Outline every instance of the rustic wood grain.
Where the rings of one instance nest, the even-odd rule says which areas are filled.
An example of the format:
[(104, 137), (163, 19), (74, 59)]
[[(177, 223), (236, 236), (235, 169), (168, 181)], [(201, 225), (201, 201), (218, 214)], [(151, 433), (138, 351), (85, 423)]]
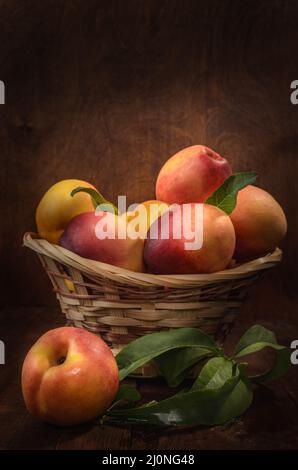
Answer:
[[(286, 210), (289, 222), (289, 233), (284, 244), (285, 260), (276, 278), (276, 287), (271, 293), (272, 305), (277, 302), (281, 293), (291, 297), (297, 295), (296, 282), (298, 271), (296, 242), (298, 229), (296, 212), (298, 164), (296, 150), (298, 142), (297, 123), (298, 108), (290, 103), (290, 82), (297, 78), (298, 58), (295, 49), (298, 39), (298, 3), (292, 0), (252, 0), (166, 1), (64, 0), (0, 0), (0, 78), (6, 83), (6, 104), (0, 107), (1, 213), (1, 304), (54, 305), (55, 301), (47, 279), (34, 255), (21, 247), (22, 233), (34, 228), (34, 210), (43, 192), (57, 180), (72, 177), (81, 178), (95, 183), (108, 198), (116, 199), (118, 194), (127, 194), (129, 203), (154, 197), (154, 182), (160, 166), (172, 153), (185, 146), (196, 143), (205, 143), (229, 158), (235, 170), (255, 169), (260, 175), (259, 184), (276, 196)], [(293, 318), (292, 312), (285, 311), (277, 313), (285, 318)]]

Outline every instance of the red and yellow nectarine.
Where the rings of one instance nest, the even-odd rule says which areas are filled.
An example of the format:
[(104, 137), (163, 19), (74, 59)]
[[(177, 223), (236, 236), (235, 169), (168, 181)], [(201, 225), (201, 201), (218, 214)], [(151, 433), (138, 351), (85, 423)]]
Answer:
[(175, 203), (179, 204), (197, 202), (205, 202), (208, 197), (215, 191), (232, 172), (229, 164), (227, 160), (206, 146), (199, 145), (195, 145), (186, 148), (173, 155), (163, 166), (160, 171), (156, 183), (156, 196), (158, 200), (171, 204)]
[[(60, 241), (61, 246), (85, 258), (103, 262), (138, 272), (142, 272), (144, 267), (143, 258), (143, 241), (139, 238), (134, 238), (130, 235), (129, 228), (124, 220), (110, 212), (105, 212), (101, 211), (96, 214), (94, 211), (81, 214), (73, 218), (66, 227)], [(98, 238), (103, 235), (106, 238)]]
[(72, 327), (61, 327), (47, 332), (32, 346), (25, 359), (22, 371), (22, 389), (24, 398), (28, 411), (43, 421), (59, 425), (71, 425), (86, 422), (102, 414), (112, 402), (118, 390), (119, 385), (118, 368), (112, 353), (108, 346), (97, 336), (85, 330)]
[[(196, 204), (191, 204), (191, 215), (188, 221), (191, 220), (191, 229), (193, 233), (202, 229), (203, 236), (201, 248), (195, 249), (186, 249), (186, 244), (190, 240), (185, 238), (183, 228), (186, 220), (183, 216), (183, 210), (179, 209), (184, 206), (177, 206), (173, 210), (172, 208), (153, 223), (145, 241), (144, 258), (149, 272), (157, 274), (183, 274), (210, 273), (225, 269), (230, 262), (235, 248), (235, 234), (233, 226), (229, 216), (221, 210), (214, 206), (203, 204), (203, 227), (195, 226), (195, 208)], [(174, 225), (181, 225), (182, 229), (181, 237), (175, 239), (174, 230)], [(169, 237), (163, 238), (163, 226), (168, 223), (169, 216)]]

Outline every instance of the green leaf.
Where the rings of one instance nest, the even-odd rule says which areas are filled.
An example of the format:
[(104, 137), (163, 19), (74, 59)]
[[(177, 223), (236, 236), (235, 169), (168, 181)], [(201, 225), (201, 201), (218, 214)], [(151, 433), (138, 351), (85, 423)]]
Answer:
[(82, 187), (78, 187), (74, 189), (73, 189), (71, 193), (72, 198), (75, 194), (76, 194), (80, 192), (84, 192), (90, 195), (92, 200), (92, 201), (95, 211), (99, 205), (101, 210), (106, 212), (110, 212), (114, 214), (118, 215), (118, 210), (116, 206), (111, 202), (105, 199), (103, 195), (96, 190), (92, 188)]
[[(278, 344), (274, 333), (259, 325), (255, 325), (246, 332), (238, 343), (234, 358), (225, 357), (222, 350), (218, 348), (212, 338), (197, 329), (187, 328), (172, 330), (165, 332), (152, 334), (136, 340), (125, 348), (118, 354), (117, 359), (120, 370), (120, 378), (124, 378), (128, 374), (150, 360), (154, 360), (170, 385), (179, 384), (191, 366), (206, 356), (214, 356), (206, 362), (190, 390), (182, 390), (173, 396), (159, 402), (153, 401), (135, 408), (109, 409), (104, 419), (113, 422), (121, 423), (159, 425), (191, 425), (198, 424), (211, 426), (226, 423), (241, 415), (251, 404), (253, 396), (251, 382), (267, 382), (283, 374), (290, 364), (290, 352), (288, 348)], [(272, 369), (250, 380), (245, 374), (246, 364), (237, 362), (239, 358), (258, 351), (268, 346), (276, 350), (277, 355), (275, 364)]]
[(166, 352), (172, 350), (179, 348), (184, 348), (198, 346), (208, 350), (212, 354), (219, 355), (223, 353), (218, 347), (212, 338), (205, 333), (195, 328), (180, 328), (158, 333), (155, 333), (144, 336), (137, 339), (123, 348), (116, 357), (119, 369), (119, 376), (121, 381), (129, 374), (146, 363)]
[(174, 349), (162, 354), (154, 360), (154, 362), (161, 374), (166, 380), (168, 385), (171, 387), (176, 387), (182, 382), (189, 372), (190, 368), (203, 359), (214, 354), (214, 352), (199, 346), (194, 346), (194, 347)]
[(270, 330), (267, 329), (261, 325), (256, 324), (247, 330), (240, 339), (235, 349), (235, 354), (237, 355), (243, 350), (253, 345), (260, 343), (267, 343), (278, 344), (275, 334)]
[(273, 332), (260, 325), (254, 325), (242, 336), (235, 350), (235, 358), (239, 358), (259, 351), (267, 347), (274, 349), (276, 352), (276, 357), (274, 365), (271, 369), (263, 374), (253, 377), (254, 381), (260, 383), (266, 383), (279, 377), (285, 373), (291, 367), (290, 354), (291, 354), (290, 349), (283, 345), (279, 345)]
[(227, 358), (223, 357), (216, 357), (209, 360), (202, 369), (198, 377), (192, 386), (192, 390), (215, 389), (222, 387), (226, 384), (228, 384), (230, 380), (238, 380), (239, 378), (240, 371), (235, 362)]
[(214, 192), (205, 202), (208, 204), (213, 205), (221, 209), (228, 214), (232, 213), (232, 212), (236, 206), (237, 198), (238, 191), (249, 185), (254, 183), (257, 178), (257, 172), (242, 172), (240, 173), (236, 173), (228, 177), (220, 187), (214, 191)]
[(121, 384), (119, 388), (118, 392), (114, 400), (114, 402), (124, 401), (129, 402), (135, 402), (141, 399), (141, 396), (137, 389), (131, 385), (127, 384)]
[[(196, 424), (207, 425), (214, 425), (223, 424), (235, 418), (243, 413), (250, 406), (252, 399), (252, 391), (248, 380), (242, 375), (241, 370), (234, 362), (224, 358), (212, 358), (203, 368), (200, 375), (201, 378), (191, 390), (187, 392), (177, 394), (165, 400), (145, 406), (132, 409), (120, 410), (114, 410), (107, 412), (108, 417), (113, 420), (137, 424), (166, 425), (192, 425)], [(218, 359), (217, 366), (223, 367), (224, 373), (217, 375), (216, 380), (214, 372), (215, 359)]]

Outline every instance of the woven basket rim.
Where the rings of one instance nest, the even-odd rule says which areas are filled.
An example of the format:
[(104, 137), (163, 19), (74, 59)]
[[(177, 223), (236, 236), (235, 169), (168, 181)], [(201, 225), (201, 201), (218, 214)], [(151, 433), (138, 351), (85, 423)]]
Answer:
[(147, 273), (140, 273), (108, 264), (84, 258), (58, 245), (53, 244), (44, 239), (39, 238), (38, 234), (31, 232), (26, 232), (23, 238), (23, 244), (27, 247), (41, 255), (45, 255), (58, 261), (88, 274), (95, 276), (102, 276), (118, 282), (124, 282), (131, 285), (155, 286), (157, 285), (171, 287), (189, 287), (204, 283), (222, 282), (224, 281), (249, 277), (261, 270), (268, 269), (279, 263), (282, 258), (282, 251), (277, 247), (274, 252), (251, 261), (247, 262), (225, 270), (210, 274), (158, 275)]

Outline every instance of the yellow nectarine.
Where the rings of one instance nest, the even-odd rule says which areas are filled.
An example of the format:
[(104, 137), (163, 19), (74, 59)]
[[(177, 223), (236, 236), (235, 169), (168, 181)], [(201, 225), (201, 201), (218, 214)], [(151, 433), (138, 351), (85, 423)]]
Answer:
[(94, 210), (91, 198), (88, 194), (82, 192), (77, 194), (73, 198), (71, 195), (72, 190), (79, 186), (96, 189), (93, 186), (87, 182), (75, 179), (67, 179), (54, 184), (43, 196), (36, 210), (36, 222), (38, 233), (40, 237), (47, 240), (52, 243), (57, 244), (68, 222), (77, 215)]
[(277, 201), (267, 192), (260, 188), (250, 185), (238, 192), (236, 207), (230, 216), (234, 226), (236, 235), (236, 244), (235, 255), (236, 259), (253, 259), (272, 251), (276, 248), (286, 233), (287, 229), (287, 222), (283, 210)]
[(135, 210), (124, 213), (121, 217), (128, 223), (129, 230), (133, 230), (139, 233), (141, 239), (145, 239), (147, 235), (147, 231), (155, 220), (165, 212), (169, 209), (169, 205), (161, 201), (155, 200), (147, 200), (137, 206)]

